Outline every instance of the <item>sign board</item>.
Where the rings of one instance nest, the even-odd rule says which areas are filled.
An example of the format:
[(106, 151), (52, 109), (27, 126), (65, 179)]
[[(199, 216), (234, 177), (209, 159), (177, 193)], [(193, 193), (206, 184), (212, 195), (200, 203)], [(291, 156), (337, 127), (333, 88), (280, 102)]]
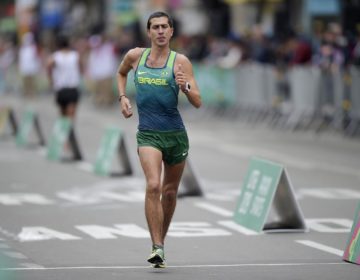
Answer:
[(187, 196), (203, 196), (203, 193), (200, 182), (198, 178), (197, 174), (193, 168), (193, 167), (189, 159), (189, 157), (186, 162), (186, 163), (183, 174), (180, 184), (180, 188), (178, 194), (179, 198)]
[(295, 198), (293, 189), (286, 171), (282, 165), (267, 160), (256, 158), (252, 158), (250, 162), (249, 168), (246, 174), (234, 215), (234, 220), (239, 224), (255, 232), (268, 231), (279, 231), (283, 232), (290, 231), (307, 231), (304, 219), (299, 206)]
[(337, 0), (327, 0), (325, 6), (323, 0), (308, 0), (306, 5), (305, 6), (305, 7), (310, 14), (317, 15), (337, 15), (340, 13), (341, 9), (341, 1)]
[(60, 117), (55, 123), (47, 148), (47, 159), (54, 160), (67, 159), (63, 155), (67, 151), (63, 149), (68, 149), (72, 154), (71, 160), (81, 160), (82, 156), (77, 141), (71, 120), (65, 117)]
[(358, 264), (360, 264), (360, 204), (359, 202), (355, 215), (354, 220), (350, 234), (343, 257), (344, 260), (350, 262)]
[(17, 131), (17, 123), (15, 117), (15, 115), (12, 109), (7, 107), (1, 107), (0, 110), (0, 135), (5, 133), (5, 131), (8, 125), (10, 125), (12, 130), (12, 134), (15, 135), (16, 135)]
[(29, 139), (33, 128), (35, 128), (35, 132), (38, 139), (38, 144), (42, 146), (45, 145), (45, 141), (40, 126), (38, 116), (33, 111), (29, 110), (27, 110), (24, 115), (20, 124), (19, 130), (18, 131), (16, 135), (16, 144), (19, 146), (23, 146), (29, 144), (30, 139)]
[[(124, 136), (122, 131), (119, 128), (111, 127), (107, 128), (101, 142), (100, 147), (98, 150), (96, 160), (94, 166), (94, 172), (99, 175), (105, 176), (110, 175), (130, 175), (133, 173), (131, 167), (125, 144)], [(123, 172), (115, 172), (111, 171), (112, 162), (116, 154), (123, 168)]]

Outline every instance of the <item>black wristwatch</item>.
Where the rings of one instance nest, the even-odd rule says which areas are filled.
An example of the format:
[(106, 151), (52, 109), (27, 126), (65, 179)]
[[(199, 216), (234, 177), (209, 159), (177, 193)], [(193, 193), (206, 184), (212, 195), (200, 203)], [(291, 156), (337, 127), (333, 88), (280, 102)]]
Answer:
[(190, 91), (191, 87), (190, 83), (188, 82), (186, 82), (185, 87), (186, 88), (182, 91), (186, 94)]

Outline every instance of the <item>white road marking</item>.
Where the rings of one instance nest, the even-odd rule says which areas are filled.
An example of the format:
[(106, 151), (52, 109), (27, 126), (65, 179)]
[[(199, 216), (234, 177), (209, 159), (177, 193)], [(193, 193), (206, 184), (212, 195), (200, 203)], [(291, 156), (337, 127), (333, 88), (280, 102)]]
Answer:
[(329, 253), (342, 257), (344, 252), (343, 251), (326, 245), (316, 242), (309, 240), (296, 240), (296, 242), (304, 245), (310, 247), (323, 251)]
[[(5, 236), (14, 240), (18, 241), (19, 239), (15, 233), (9, 232), (9, 231), (4, 229), (0, 227), (0, 234), (1, 234)], [(0, 245), (2, 245), (1, 243)]]
[(339, 218), (313, 218), (309, 219), (306, 219), (306, 222), (310, 230), (318, 232), (327, 233), (346, 233), (350, 232), (353, 222), (353, 221), (349, 219)]
[(44, 269), (44, 266), (39, 265), (34, 263), (22, 263), (18, 264), (25, 268), (36, 269)]
[(217, 214), (221, 216), (228, 217), (233, 217), (233, 212), (232, 212), (228, 210), (217, 206), (210, 203), (202, 202), (198, 202), (200, 203), (195, 203), (195, 205), (196, 207), (204, 209)]
[(3, 252), (3, 254), (9, 257), (16, 259), (27, 259), (27, 257), (23, 254), (19, 252), (10, 251), (7, 251)]
[(206, 193), (205, 195), (206, 199), (210, 200), (221, 201), (234, 201), (235, 199), (235, 197), (227, 194), (210, 193)]
[(80, 170), (88, 172), (93, 172), (94, 166), (93, 168), (93, 164), (89, 163), (91, 162), (82, 161), (76, 164), (76, 165)]
[(218, 221), (218, 225), (219, 224), (223, 226), (245, 235), (258, 235), (260, 234), (254, 231), (244, 227), (238, 224), (233, 221), (229, 220), (230, 221)]
[(347, 188), (348, 189), (342, 188), (301, 188), (303, 189), (299, 189), (296, 193), (298, 199), (302, 199), (308, 197), (320, 199), (325, 200), (355, 200), (360, 199), (360, 191), (355, 190)]
[(46, 157), (47, 155), (47, 148), (39, 148), (38, 150), (37, 148), (37, 153), (41, 156), (42, 156)]
[[(347, 265), (347, 262), (326, 262), (328, 263), (321, 262), (319, 263), (313, 262), (309, 263), (255, 263), (233, 264), (211, 264), (195, 265), (191, 265), (167, 266), (167, 268), (178, 268), (182, 269), (191, 268), (220, 268), (243, 267), (274, 267), (305, 266), (320, 266), (343, 265)], [(149, 266), (77, 266), (75, 267), (28, 267), (30, 268), (23, 267), (1, 268), (0, 267), (0, 271), (19, 271), (42, 270), (81, 270), (100, 269), (104, 270), (113, 269), (121, 270), (138, 269), (153, 269)]]
[(8, 206), (21, 205), (25, 203), (27, 203), (39, 205), (49, 205), (54, 204), (54, 201), (47, 198), (41, 194), (33, 193), (1, 193), (0, 196), (0, 204)]

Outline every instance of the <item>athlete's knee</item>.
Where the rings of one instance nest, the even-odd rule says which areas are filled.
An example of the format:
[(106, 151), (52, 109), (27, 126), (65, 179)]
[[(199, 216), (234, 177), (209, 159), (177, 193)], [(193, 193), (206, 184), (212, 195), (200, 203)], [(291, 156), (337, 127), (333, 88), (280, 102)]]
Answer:
[(161, 192), (161, 188), (160, 181), (156, 180), (149, 180), (147, 183), (147, 187), (146, 191), (148, 195), (159, 196), (160, 196)]
[(173, 188), (167, 188), (165, 187), (162, 194), (162, 198), (163, 200), (172, 201), (176, 200), (177, 196), (177, 188), (171, 187)]

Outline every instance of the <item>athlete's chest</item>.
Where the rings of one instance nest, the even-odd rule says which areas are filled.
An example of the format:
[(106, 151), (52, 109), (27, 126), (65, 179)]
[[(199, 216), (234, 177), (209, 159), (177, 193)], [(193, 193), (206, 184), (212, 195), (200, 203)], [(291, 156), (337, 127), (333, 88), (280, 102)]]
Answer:
[(166, 67), (164, 68), (151, 68), (144, 66), (138, 68), (136, 75), (136, 82), (141, 85), (163, 86), (167, 86), (172, 84), (174, 80), (172, 72), (172, 70)]

